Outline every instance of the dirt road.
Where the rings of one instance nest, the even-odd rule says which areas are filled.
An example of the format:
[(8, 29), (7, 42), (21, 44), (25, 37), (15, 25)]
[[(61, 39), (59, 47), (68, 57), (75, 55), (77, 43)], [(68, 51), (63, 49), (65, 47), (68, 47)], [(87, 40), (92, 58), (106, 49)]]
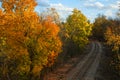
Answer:
[(72, 67), (74, 63), (72, 60), (73, 63), (71, 64), (67, 63), (69, 64), (66, 64), (60, 68), (59, 68), (45, 77), (47, 78), (43, 80), (95, 80), (96, 72), (99, 65), (100, 60), (102, 51), (102, 47), (100, 43), (95, 41), (91, 43), (91, 47), (89, 48), (91, 48), (88, 54), (83, 57), (80, 58), (82, 59), (77, 59), (77, 65), (74, 67)]
[(93, 42), (92, 44), (92, 48), (88, 55), (87, 55), (79, 62), (75, 68), (74, 68), (67, 74), (66, 79), (67, 80), (95, 80), (95, 74), (98, 67), (101, 55), (102, 51), (102, 47), (100, 43), (98, 42)]

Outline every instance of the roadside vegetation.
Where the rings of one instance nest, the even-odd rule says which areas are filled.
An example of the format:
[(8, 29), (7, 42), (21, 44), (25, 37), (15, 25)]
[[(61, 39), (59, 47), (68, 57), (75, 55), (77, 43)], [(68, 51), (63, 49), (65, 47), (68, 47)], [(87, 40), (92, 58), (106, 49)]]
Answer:
[(87, 19), (79, 10), (75, 9), (73, 10), (73, 14), (68, 17), (66, 22), (64, 23), (60, 22), (58, 14), (54, 8), (48, 9), (47, 12), (44, 12), (40, 14), (39, 14), (33, 10), (37, 5), (36, 1), (34, 0), (2, 0), (2, 7), (0, 10), (0, 79), (5, 80), (40, 80), (42, 75), (46, 72), (46, 70), (50, 68), (50, 69), (61, 60), (63, 60), (63, 62), (67, 55), (68, 56), (74, 56), (74, 54), (79, 54), (87, 43), (88, 43), (88, 37), (91, 33), (91, 26)]
[(119, 16), (120, 12), (119, 10), (116, 15), (116, 18), (112, 19), (114, 18), (109, 18), (107, 19), (104, 15), (100, 15), (96, 18), (94, 23), (93, 24), (93, 29), (92, 33), (93, 33), (92, 37), (95, 39), (99, 40), (100, 41), (106, 45), (105, 47), (107, 47), (109, 51), (107, 52), (110, 52), (105, 54), (110, 56), (108, 56), (109, 58), (109, 65), (108, 63), (110, 71), (115, 75), (120, 76), (120, 14)]
[(55, 9), (56, 8), (47, 9), (47, 11), (40, 14), (39, 15), (36, 11), (35, 13), (35, 7), (37, 6), (37, 2), (34, 0), (2, 0), (1, 3), (2, 3), (2, 7), (0, 9), (0, 80), (42, 80), (43, 74), (44, 76), (47, 72), (52, 70), (58, 66), (66, 60), (71, 57), (77, 56), (82, 54), (85, 49), (85, 46), (89, 43), (89, 39), (91, 38), (103, 42), (107, 45), (108, 45), (112, 52), (110, 63), (111, 68), (116, 74), (120, 76), (120, 15), (118, 15), (116, 19), (107, 19), (104, 15), (100, 15), (96, 18), (94, 23), (90, 23), (90, 22), (87, 18), (80, 10), (76, 9), (73, 10), (72, 14), (68, 16), (65, 22), (62, 22), (59, 15)]

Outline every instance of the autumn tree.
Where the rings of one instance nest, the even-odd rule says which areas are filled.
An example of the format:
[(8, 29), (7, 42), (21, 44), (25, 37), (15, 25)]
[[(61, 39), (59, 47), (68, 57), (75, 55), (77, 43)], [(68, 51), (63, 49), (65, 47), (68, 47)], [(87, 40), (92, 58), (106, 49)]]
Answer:
[(118, 19), (114, 19), (116, 20), (110, 20), (111, 24), (107, 29), (105, 34), (105, 38), (107, 42), (107, 45), (109, 45), (113, 52), (111, 63), (112, 64), (110, 64), (112, 68), (115, 72), (116, 73), (119, 75), (120, 75), (120, 66), (119, 68), (120, 64), (120, 22), (119, 24), (120, 20)]
[[(87, 18), (86, 18), (84, 14), (82, 14), (82, 12), (76, 9), (74, 9), (72, 14), (70, 15), (69, 16), (66, 21), (65, 26), (65, 30), (66, 34), (65, 32), (66, 39), (69, 45), (67, 46), (72, 48), (69, 48), (70, 51), (70, 49), (74, 49), (76, 45), (78, 49), (79, 52), (80, 48), (82, 51), (82, 49), (88, 42), (88, 37), (91, 33), (92, 27), (90, 23), (89, 23)], [(76, 50), (73, 50), (73, 52), (71, 51), (69, 52), (75, 53)]]
[[(43, 21), (40, 20), (40, 16), (38, 16), (34, 9), (37, 4), (35, 0), (2, 0), (2, 9), (0, 9), (0, 32), (1, 30), (0, 37), (0, 73), (0, 79), (9, 80), (36, 80), (40, 79), (40, 72), (44, 66), (51, 66), (56, 58), (58, 54), (61, 50), (61, 42), (58, 35), (59, 31), (59, 27), (51, 20), (53, 18), (48, 17)], [(52, 62), (51, 60), (52, 57)]]
[(93, 24), (93, 30), (92, 31), (93, 37), (101, 41), (104, 41), (105, 40), (105, 36), (104, 36), (106, 29), (109, 25), (108, 21), (106, 17), (107, 16), (101, 15), (99, 15), (95, 20), (95, 22)]
[(112, 50), (112, 57), (111, 55), (112, 58), (110, 62), (110, 66), (113, 71), (116, 75), (120, 76), (120, 11), (119, 9), (117, 16), (117, 18), (115, 19), (109, 20), (111, 24), (110, 25), (107, 29), (105, 34), (106, 42), (107, 40), (107, 45), (109, 45), (109, 46)]

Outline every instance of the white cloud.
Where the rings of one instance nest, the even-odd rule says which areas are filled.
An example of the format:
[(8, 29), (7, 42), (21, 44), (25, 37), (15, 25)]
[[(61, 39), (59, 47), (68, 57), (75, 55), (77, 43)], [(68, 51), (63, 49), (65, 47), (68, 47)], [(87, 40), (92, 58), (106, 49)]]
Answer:
[(69, 15), (71, 14), (74, 8), (70, 8), (66, 6), (65, 6), (61, 3), (50, 3), (50, 0), (37, 0), (37, 1), (39, 5), (40, 6), (36, 8), (38, 9), (38, 8), (42, 10), (40, 11), (45, 11), (47, 7), (48, 8), (55, 8), (58, 13), (62, 19), (64, 19)]
[(108, 17), (112, 17), (113, 15), (113, 14), (112, 10), (107, 10), (105, 13), (106, 16)]
[(82, 1), (91, 2), (95, 2), (97, 0), (79, 0)]
[[(107, 5), (105, 5), (100, 2), (96, 2), (88, 3), (88, 2), (84, 4), (85, 7), (97, 9), (110, 9), (108, 10), (113, 9), (115, 10), (116, 8), (116, 10), (120, 8), (119, 7), (120, 1), (116, 1), (115, 3)], [(110, 0), (105, 0), (108, 1)]]
[(50, 4), (50, 7), (52, 7), (59, 11), (72, 11), (73, 9), (74, 8), (69, 8), (65, 6), (60, 3), (56, 4)]
[(119, 8), (120, 1), (116, 1), (115, 3), (111, 4), (110, 3), (107, 7), (106, 5), (106, 10), (105, 15), (108, 17), (112, 17), (116, 15), (116, 12)]
[(101, 9), (104, 8), (104, 4), (103, 4), (99, 2), (94, 2), (96, 3), (86, 3), (84, 4), (86, 7), (95, 8)]
[(71, 14), (71, 13), (73, 10), (73, 8), (71, 8), (67, 7), (60, 3), (56, 4), (50, 4), (50, 8), (55, 8), (61, 17), (61, 18), (65, 18), (64, 19), (70, 14)]
[(118, 5), (112, 4), (110, 6), (111, 9), (118, 9), (119, 8)]
[(102, 3), (98, 2), (97, 3), (96, 1), (95, 6), (99, 8), (103, 8), (104, 6)]
[(108, 6), (112, 9), (119, 9), (120, 1), (116, 1), (116, 3), (115, 4), (111, 4)]
[(97, 0), (88, 0), (89, 2), (93, 2)]

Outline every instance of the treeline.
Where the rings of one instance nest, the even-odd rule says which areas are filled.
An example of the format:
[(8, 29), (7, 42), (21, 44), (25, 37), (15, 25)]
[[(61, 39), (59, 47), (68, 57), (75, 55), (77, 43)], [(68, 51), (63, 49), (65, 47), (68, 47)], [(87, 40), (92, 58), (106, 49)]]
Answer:
[(85, 16), (79, 10), (75, 9), (73, 11), (71, 15), (70, 14), (65, 23), (61, 22), (60, 23), (59, 16), (54, 8), (48, 9), (48, 11), (40, 14), (39, 14), (33, 10), (37, 5), (36, 1), (34, 0), (2, 0), (2, 7), (0, 10), (0, 80), (39, 80), (41, 79), (40, 75), (47, 69), (54, 65), (56, 63), (60, 62), (60, 60), (64, 60), (66, 56), (73, 56), (76, 54), (80, 54), (83, 49), (88, 42), (88, 38), (91, 34), (92, 28), (92, 26)]
[(109, 59), (111, 59), (109, 63), (109, 64), (111, 71), (115, 72), (113, 73), (115, 74), (119, 76), (120, 76), (120, 17), (119, 12), (118, 10), (118, 15), (115, 16), (117, 17), (113, 19), (111, 18), (107, 19), (106, 16), (102, 15), (100, 15), (96, 18), (94, 23), (93, 24), (93, 32), (92, 30), (93, 35), (92, 36), (93, 38), (105, 43), (109, 49), (110, 51), (111, 49), (112, 54), (110, 53), (105, 53), (109, 55), (109, 54), (111, 55), (108, 57), (112, 57)]

